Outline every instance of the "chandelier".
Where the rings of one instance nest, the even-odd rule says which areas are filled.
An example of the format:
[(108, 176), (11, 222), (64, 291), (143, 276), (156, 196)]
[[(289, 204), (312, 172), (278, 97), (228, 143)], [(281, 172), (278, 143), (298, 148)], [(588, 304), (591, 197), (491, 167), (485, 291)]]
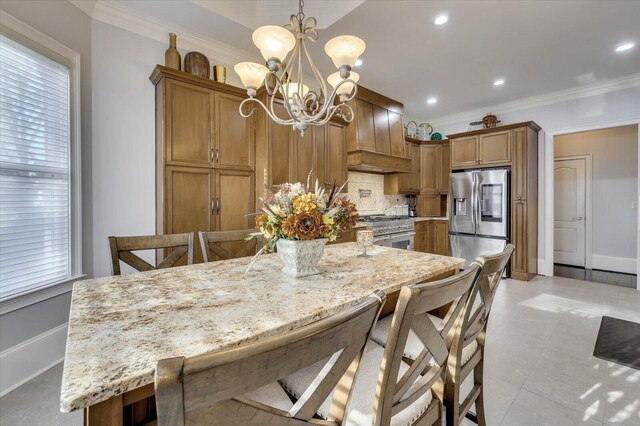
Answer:
[[(267, 63), (266, 67), (258, 63), (244, 62), (236, 64), (234, 69), (240, 77), (249, 97), (240, 104), (239, 111), (244, 118), (251, 116), (257, 107), (245, 112), (245, 105), (252, 103), (259, 105), (274, 122), (283, 125), (292, 125), (304, 135), (304, 131), (310, 126), (324, 126), (335, 114), (350, 123), (353, 118), (353, 110), (347, 103), (356, 96), (359, 74), (351, 71), (359, 56), (365, 51), (365, 42), (358, 37), (346, 35), (336, 37), (328, 41), (325, 46), (325, 52), (332, 60), (338, 71), (328, 76), (327, 81), (334, 89), (328, 94), (326, 83), (315, 65), (306, 45), (306, 41), (318, 41), (317, 22), (314, 17), (306, 18), (303, 11), (304, 1), (299, 1), (299, 13), (291, 16), (290, 24), (281, 27), (272, 25), (263, 26), (254, 31), (252, 39)], [(279, 117), (274, 110), (274, 101), (279, 96), (289, 117)], [(268, 96), (266, 104), (255, 97), (263, 83)], [(313, 76), (312, 82), (305, 82), (304, 66), (305, 60)], [(317, 87), (317, 91), (313, 89), (305, 83), (309, 83)]]

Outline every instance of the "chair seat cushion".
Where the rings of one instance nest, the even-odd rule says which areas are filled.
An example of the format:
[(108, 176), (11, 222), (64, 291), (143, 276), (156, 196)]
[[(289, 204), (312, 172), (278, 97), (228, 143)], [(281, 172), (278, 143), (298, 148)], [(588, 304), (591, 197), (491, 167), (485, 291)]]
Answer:
[[(391, 325), (392, 315), (386, 317), (378, 320), (371, 336), (372, 340), (382, 346), (385, 346)], [(424, 347), (420, 340), (414, 332), (410, 331), (407, 339), (407, 343), (403, 352), (405, 357), (411, 359), (416, 359)], [(476, 351), (478, 347), (477, 341), (473, 340), (468, 345), (463, 348), (462, 355), (462, 365), (469, 361)], [(436, 327), (440, 326), (441, 319), (432, 315), (426, 314), (425, 320), (431, 320)]]
[(286, 411), (289, 411), (293, 406), (291, 400), (280, 384), (278, 382), (274, 382), (243, 395), (245, 398), (276, 408)]
[[(370, 340), (366, 345), (364, 355), (361, 362), (360, 367), (352, 392), (345, 424), (355, 426), (371, 426), (372, 420), (377, 383), (383, 356), (384, 348)], [(297, 399), (306, 390), (308, 386), (326, 364), (327, 360), (323, 360), (280, 381), (286, 390)], [(409, 407), (393, 416), (391, 424), (395, 426), (410, 425), (426, 411), (433, 399), (432, 391), (428, 391)], [(317, 414), (325, 419), (332, 420), (329, 415), (332, 396), (331, 394), (320, 407)], [(400, 367), (400, 377), (409, 367), (404, 361)], [(406, 393), (411, 394), (418, 385), (414, 384)]]

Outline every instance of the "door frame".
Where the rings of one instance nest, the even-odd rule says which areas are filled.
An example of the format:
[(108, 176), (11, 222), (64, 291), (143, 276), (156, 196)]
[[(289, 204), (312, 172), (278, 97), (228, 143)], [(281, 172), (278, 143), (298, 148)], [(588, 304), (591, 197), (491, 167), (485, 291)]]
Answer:
[[(539, 140), (544, 141), (539, 148), (539, 156), (544, 160), (539, 162), (539, 198), (546, 201), (543, 205), (539, 202), (539, 217), (544, 218), (544, 222), (540, 224), (539, 235), (544, 237), (544, 244), (539, 240), (539, 249), (545, 253), (545, 259), (539, 259), (538, 271), (543, 275), (554, 276), (553, 267), (553, 251), (554, 243), (553, 239), (554, 199), (554, 137), (566, 134), (632, 125), (636, 125), (638, 132), (638, 164), (639, 168), (638, 179), (638, 189), (637, 200), (640, 206), (640, 119), (631, 119), (629, 120), (612, 120), (580, 126), (545, 130), (539, 136)], [(636, 237), (637, 251), (636, 269), (638, 273), (637, 290), (640, 291), (640, 207), (637, 214), (639, 226)]]
[[(554, 157), (554, 167), (556, 161), (571, 160), (585, 160), (585, 269), (592, 269), (592, 240), (593, 236), (592, 217), (592, 182), (593, 160), (592, 153), (585, 154), (564, 156)], [(554, 222), (555, 220), (555, 211), (554, 213)], [(555, 263), (555, 257), (552, 262)]]

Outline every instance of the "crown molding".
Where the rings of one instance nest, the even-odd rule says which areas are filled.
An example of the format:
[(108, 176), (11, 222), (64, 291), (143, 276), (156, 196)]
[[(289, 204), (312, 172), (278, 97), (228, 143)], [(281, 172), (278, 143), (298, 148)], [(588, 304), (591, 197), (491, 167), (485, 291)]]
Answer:
[(163, 43), (168, 43), (168, 34), (172, 32), (178, 34), (180, 48), (192, 51), (199, 51), (217, 62), (221, 62), (228, 65), (233, 65), (239, 62), (251, 61), (263, 63), (262, 57), (254, 53), (246, 52), (209, 37), (195, 33), (171, 23), (140, 12), (122, 2), (98, 0), (90, 7), (86, 0), (70, 0), (68, 1), (93, 19)]
[(439, 117), (429, 120), (432, 125), (440, 127), (474, 120), (490, 111), (494, 114), (500, 114), (554, 104), (587, 97), (605, 94), (611, 92), (636, 87), (640, 87), (640, 72), (629, 76), (610, 80), (590, 85), (553, 92), (542, 95), (505, 103), (489, 106), (454, 114)]

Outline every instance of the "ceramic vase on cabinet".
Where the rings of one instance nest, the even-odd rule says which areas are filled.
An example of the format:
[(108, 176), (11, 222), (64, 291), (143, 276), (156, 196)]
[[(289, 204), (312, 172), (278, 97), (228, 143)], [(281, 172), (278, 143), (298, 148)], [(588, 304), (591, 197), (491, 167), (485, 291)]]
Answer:
[(170, 40), (170, 44), (169, 48), (165, 52), (165, 66), (169, 67), (174, 69), (181, 70), (181, 59), (180, 54), (176, 47), (176, 40), (177, 36), (173, 33), (169, 33)]
[(291, 240), (281, 239), (277, 241), (277, 252), (284, 265), (282, 272), (293, 277), (303, 277), (318, 274), (320, 273), (316, 267), (323, 254), (324, 247), (329, 240), (325, 238), (320, 239), (308, 240)]

